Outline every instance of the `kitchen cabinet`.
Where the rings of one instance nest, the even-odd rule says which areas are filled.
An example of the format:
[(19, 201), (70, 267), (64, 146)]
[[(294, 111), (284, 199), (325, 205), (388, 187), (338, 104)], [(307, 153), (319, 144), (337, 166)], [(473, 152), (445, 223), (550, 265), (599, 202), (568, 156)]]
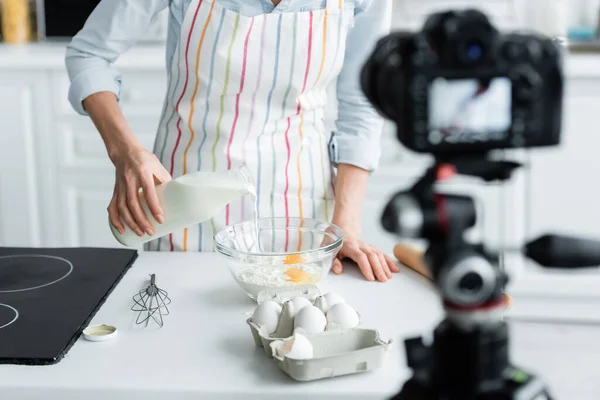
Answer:
[(595, 80), (574, 78), (569, 81), (566, 93), (564, 112), (565, 117), (564, 124), (563, 142), (561, 147), (532, 152), (531, 157), (531, 175), (530, 190), (533, 205), (530, 216), (530, 233), (536, 235), (548, 230), (560, 230), (592, 236), (600, 236), (600, 209), (598, 205), (598, 192), (600, 188), (597, 179), (600, 172), (599, 150), (600, 146), (598, 112), (600, 108), (600, 79)]
[[(525, 213), (524, 233), (530, 239), (547, 232), (551, 232), (583, 236), (596, 239), (600, 238), (600, 210), (597, 205), (600, 188), (596, 179), (600, 171), (600, 160), (597, 149), (600, 148), (600, 139), (596, 133), (599, 124), (598, 111), (600, 107), (600, 78), (587, 76), (570, 76), (565, 92), (563, 141), (560, 147), (531, 151), (529, 172), (520, 195), (529, 199)], [(568, 271), (548, 270), (530, 264), (522, 273), (522, 278), (517, 285), (517, 290), (542, 295), (550, 293), (558, 297), (573, 296), (598, 298), (600, 285), (600, 272), (596, 269)]]
[(45, 176), (45, 169), (53, 167), (47, 164), (42, 150), (47, 144), (43, 132), (47, 116), (44, 97), (37, 96), (44, 93), (45, 71), (41, 70), (31, 73), (20, 72), (8, 74), (0, 72), (0, 120), (2, 124), (0, 130), (0, 243), (7, 246), (24, 244), (41, 245), (44, 241), (42, 229), (44, 224), (41, 206), (44, 196), (42, 183)]

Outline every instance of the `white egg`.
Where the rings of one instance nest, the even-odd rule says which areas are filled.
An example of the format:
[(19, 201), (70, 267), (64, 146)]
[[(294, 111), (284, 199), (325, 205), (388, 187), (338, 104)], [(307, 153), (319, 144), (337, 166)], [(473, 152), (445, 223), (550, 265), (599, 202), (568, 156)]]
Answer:
[(302, 335), (298, 333), (294, 333), (293, 338), (284, 346), (283, 350), (286, 352), (285, 355), (286, 358), (301, 360), (306, 359), (310, 359), (314, 357), (314, 349), (309, 339)]
[(275, 302), (271, 300), (267, 300), (258, 306), (255, 310), (252, 316), (252, 322), (262, 327), (263, 326), (267, 328), (268, 334), (272, 334), (276, 331), (279, 320), (282, 310), (281, 306)]
[(328, 322), (342, 329), (348, 329), (353, 328), (359, 325), (359, 318), (358, 314), (352, 307), (345, 303), (338, 303), (331, 307), (328, 311), (326, 316)]
[(319, 333), (324, 332), (325, 328), (327, 324), (327, 320), (324, 313), (320, 309), (316, 307), (311, 305), (302, 308), (297, 314), (294, 320), (294, 329), (298, 328), (302, 328), (306, 333), (311, 334), (315, 334)]
[(345, 302), (344, 298), (340, 295), (334, 292), (330, 292), (321, 296), (322, 301), (320, 302), (322, 311), (326, 314), (330, 308), (336, 304), (345, 303)]
[(307, 306), (311, 306), (312, 304), (308, 299), (300, 296), (298, 296), (290, 299), (288, 305), (293, 305), (290, 309), (292, 317), (296, 317), (294, 316), (303, 308)]

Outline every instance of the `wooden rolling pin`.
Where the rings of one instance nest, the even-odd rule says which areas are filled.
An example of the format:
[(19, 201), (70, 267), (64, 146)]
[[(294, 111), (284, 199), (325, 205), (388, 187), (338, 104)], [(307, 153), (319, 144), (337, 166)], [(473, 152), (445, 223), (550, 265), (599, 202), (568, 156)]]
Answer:
[[(398, 243), (393, 249), (393, 253), (400, 263), (420, 274), (428, 279), (433, 280), (432, 276), (428, 268), (425, 264), (423, 260), (424, 251), (413, 246), (402, 243)], [(512, 299), (509, 295), (505, 294), (508, 309), (511, 307)]]
[(428, 268), (425, 264), (423, 260), (424, 251), (417, 248), (413, 246), (402, 243), (398, 243), (393, 249), (393, 253), (400, 263), (411, 269), (415, 271), (421, 275), (429, 279), (433, 279), (430, 273)]

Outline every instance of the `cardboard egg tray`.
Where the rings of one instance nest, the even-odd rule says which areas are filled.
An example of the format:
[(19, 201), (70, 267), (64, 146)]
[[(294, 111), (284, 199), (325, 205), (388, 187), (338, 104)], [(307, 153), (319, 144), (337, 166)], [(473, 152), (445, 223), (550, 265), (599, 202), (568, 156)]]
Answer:
[(314, 348), (314, 357), (306, 360), (298, 360), (287, 358), (281, 350), (286, 341), (293, 340), (293, 338), (273, 341), (270, 345), (273, 352), (273, 357), (281, 370), (296, 381), (310, 381), (370, 371), (380, 368), (384, 363), (392, 341), (385, 342), (380, 339), (379, 334), (376, 330), (354, 328), (349, 330), (337, 331), (328, 331), (315, 335), (306, 335)]
[(251, 315), (246, 321), (249, 326), (256, 346), (263, 348), (266, 356), (274, 360), (282, 371), (292, 378), (298, 381), (309, 381), (369, 371), (379, 368), (384, 362), (392, 344), (391, 340), (386, 342), (381, 340), (377, 330), (367, 329), (362, 328), (363, 320), (359, 313), (359, 327), (344, 329), (328, 324), (324, 333), (308, 334), (299, 330), (311, 342), (314, 352), (314, 357), (306, 360), (299, 360), (287, 358), (281, 348), (289, 341), (293, 339), (293, 320), (285, 303), (295, 297), (299, 296), (307, 298), (315, 305), (321, 294), (318, 288), (314, 285), (303, 285), (289, 288), (276, 288), (263, 291), (259, 294), (257, 299), (258, 305), (267, 300), (272, 300), (283, 306), (278, 326), (276, 332), (272, 335), (252, 322)]

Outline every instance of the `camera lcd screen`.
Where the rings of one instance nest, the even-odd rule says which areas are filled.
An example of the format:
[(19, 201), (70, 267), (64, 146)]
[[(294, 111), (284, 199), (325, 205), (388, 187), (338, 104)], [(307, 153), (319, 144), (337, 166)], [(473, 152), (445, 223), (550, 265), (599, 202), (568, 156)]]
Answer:
[(511, 110), (512, 106), (511, 101), (512, 85), (510, 79), (505, 77), (498, 77), (489, 79), (454, 79), (436, 78), (431, 84), (429, 90), (429, 142), (433, 145), (443, 143), (468, 143), (498, 141), (506, 139), (512, 120)]

